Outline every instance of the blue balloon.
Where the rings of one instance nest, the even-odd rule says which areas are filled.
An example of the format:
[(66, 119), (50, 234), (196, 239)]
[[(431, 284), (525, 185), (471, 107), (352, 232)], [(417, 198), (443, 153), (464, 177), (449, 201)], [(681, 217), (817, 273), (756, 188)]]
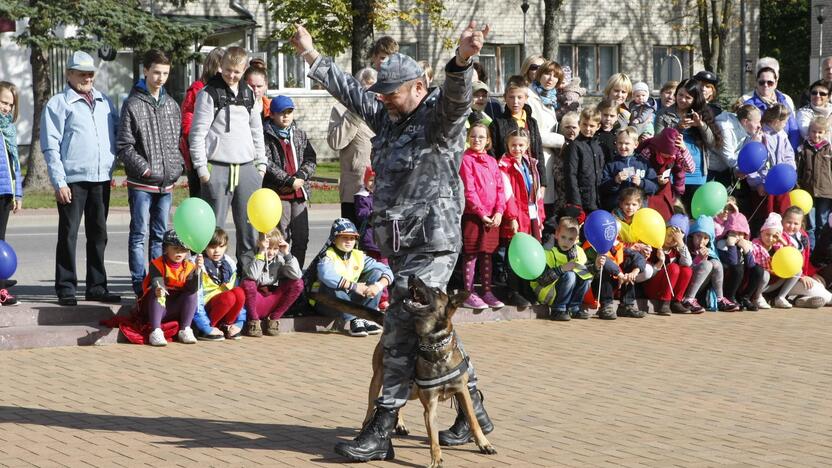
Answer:
[(0, 241), (0, 280), (6, 280), (11, 278), (15, 272), (17, 267), (17, 257), (13, 248), (5, 241)]
[(796, 169), (790, 165), (785, 163), (781, 163), (772, 167), (767, 174), (764, 183), (764, 188), (769, 195), (782, 195), (792, 190), (797, 182), (797, 176)]
[(618, 233), (618, 223), (612, 214), (607, 211), (601, 210), (595, 210), (587, 216), (584, 225), (584, 233), (587, 240), (598, 253), (605, 254), (609, 252), (615, 243)]
[(752, 141), (745, 144), (739, 152), (738, 161), (738, 167), (739, 171), (745, 174), (748, 174), (759, 171), (763, 166), (767, 158), (767, 148), (760, 142)]

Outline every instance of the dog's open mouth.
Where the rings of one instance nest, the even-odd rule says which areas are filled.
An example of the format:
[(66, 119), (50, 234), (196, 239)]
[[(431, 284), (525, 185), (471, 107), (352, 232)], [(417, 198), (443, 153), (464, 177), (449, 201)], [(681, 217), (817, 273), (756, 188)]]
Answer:
[(428, 298), (422, 290), (422, 288), (411, 286), (409, 289), (410, 297), (404, 300), (404, 304), (408, 309), (416, 311), (425, 309), (430, 306), (430, 302)]

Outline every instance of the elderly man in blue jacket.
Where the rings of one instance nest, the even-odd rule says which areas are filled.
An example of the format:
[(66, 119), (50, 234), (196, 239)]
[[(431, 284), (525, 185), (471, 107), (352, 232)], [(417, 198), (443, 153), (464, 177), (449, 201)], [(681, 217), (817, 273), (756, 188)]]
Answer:
[(112, 303), (120, 303), (120, 297), (108, 291), (104, 258), (107, 236), (106, 223), (110, 197), (110, 185), (115, 157), (116, 131), (119, 117), (110, 99), (94, 88), (96, 68), (93, 58), (85, 52), (75, 50), (66, 63), (67, 84), (62, 92), (53, 96), (47, 103), (41, 117), (40, 143), (46, 160), (49, 177), (54, 189), (59, 215), (58, 240), (56, 250), (55, 288), (60, 304), (66, 306), (76, 306), (76, 243), (81, 217), (85, 216), (85, 232), (87, 240), (86, 299)]

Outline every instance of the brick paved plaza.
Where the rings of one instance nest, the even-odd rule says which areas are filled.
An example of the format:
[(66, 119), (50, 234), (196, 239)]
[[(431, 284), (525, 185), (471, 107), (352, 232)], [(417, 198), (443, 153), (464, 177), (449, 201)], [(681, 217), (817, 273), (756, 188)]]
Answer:
[[(831, 382), (832, 316), (829, 311), (790, 311), (662, 317), (562, 323), (523, 320), (458, 326), (477, 367), (488, 408), (497, 428), (489, 437), (500, 454), (489, 458), (476, 452), (473, 445), (444, 449), (446, 466), (832, 466), (832, 405), (827, 398)], [(164, 349), (127, 345), (20, 350), (0, 353), (2, 380), (0, 403), (0, 466), (252, 466), (302, 466), (339, 464), (331, 449), (338, 439), (352, 437), (363, 416), (374, 338), (357, 339), (335, 334), (292, 333), (277, 337), (189, 346), (173, 344)], [(424, 466), (429, 460), (420, 404), (412, 401), (404, 411), (412, 435), (394, 440), (397, 462), (370, 466)], [(443, 403), (440, 416), (443, 427), (452, 420), (454, 410)]]

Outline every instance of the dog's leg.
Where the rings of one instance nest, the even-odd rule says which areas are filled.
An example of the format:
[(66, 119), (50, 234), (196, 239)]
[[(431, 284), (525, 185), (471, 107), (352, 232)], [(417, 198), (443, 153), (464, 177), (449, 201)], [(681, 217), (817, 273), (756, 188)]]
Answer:
[(438, 433), (437, 417), (438, 395), (433, 395), (432, 392), (419, 392), (419, 397), (424, 407), (424, 416), (426, 428), (429, 437), (431, 457), (431, 463), (426, 467), (431, 468), (438, 468), (442, 466), (442, 457)]
[(371, 418), (375, 408), (375, 401), (379, 396), (383, 383), (383, 350), (380, 340), (375, 348), (372, 359), (372, 366), (373, 372), (368, 392), (368, 406), (364, 421), (362, 425), (365, 425)]
[(461, 400), (463, 411), (468, 420), (475, 442), (481, 453), (488, 454), (497, 454), (496, 450), (487, 439), (483, 433), (475, 414), (472, 400), (467, 388), (463, 387), (463, 390), (456, 394), (458, 403)]

